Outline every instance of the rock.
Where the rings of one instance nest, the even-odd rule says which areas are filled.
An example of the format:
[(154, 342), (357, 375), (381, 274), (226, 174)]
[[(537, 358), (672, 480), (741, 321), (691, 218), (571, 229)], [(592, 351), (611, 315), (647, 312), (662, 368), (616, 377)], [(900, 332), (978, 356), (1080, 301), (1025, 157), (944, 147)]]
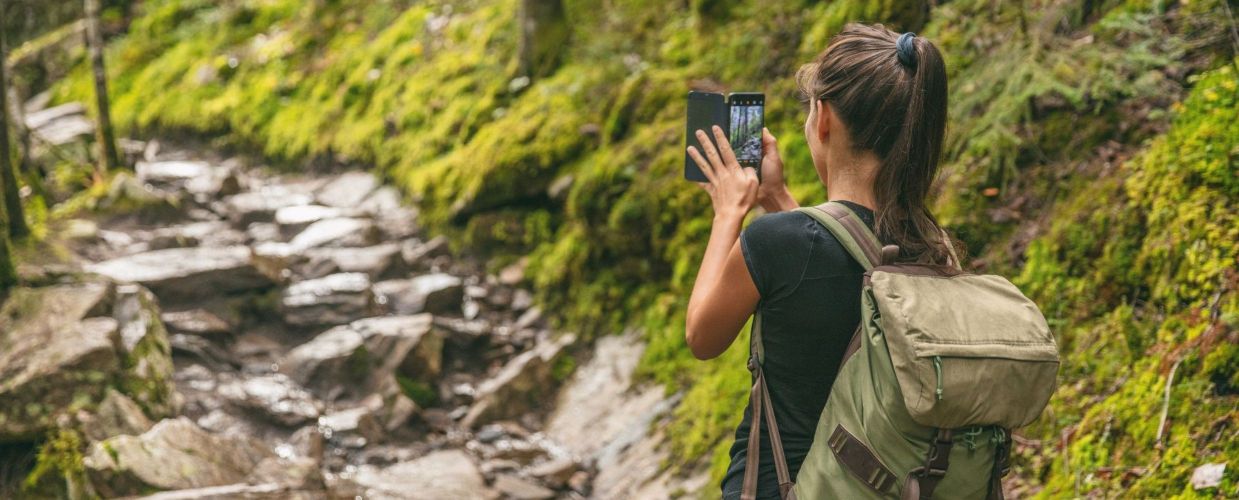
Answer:
[(94, 132), (94, 122), (86, 117), (83, 106), (79, 103), (71, 102), (62, 105), (36, 111), (25, 116), (27, 127), (43, 143), (53, 146), (59, 146), (71, 143), (80, 139), (89, 138)]
[(591, 492), (591, 479), (589, 473), (585, 471), (578, 471), (571, 476), (568, 482), (568, 485), (570, 489), (582, 495), (589, 495)]
[(383, 468), (364, 466), (359, 468), (354, 481), (364, 491), (363, 496), (371, 499), (405, 498), (412, 492), (417, 492), (418, 498), (437, 499), (459, 498), (480, 499), (496, 498), (494, 492), (485, 486), (481, 473), (466, 453), (458, 449), (432, 452), (424, 457)]
[(338, 208), (315, 205), (300, 205), (280, 208), (274, 213), (274, 223), (278, 225), (281, 233), (288, 237), (292, 237), (313, 223), (325, 219), (344, 217), (344, 212)]
[(247, 241), (257, 243), (278, 242), (283, 239), (279, 226), (273, 223), (265, 222), (253, 222), (246, 227), (245, 234)]
[(381, 217), (387, 214), (404, 209), (399, 191), (395, 188), (390, 186), (382, 186), (376, 190), (356, 207), (362, 212), (375, 217)]
[(509, 307), (514, 311), (518, 312), (528, 310), (533, 304), (533, 297), (531, 293), (524, 289), (516, 289), (514, 293)]
[(353, 208), (359, 206), (379, 185), (378, 181), (372, 174), (364, 172), (350, 172), (341, 175), (330, 181), (315, 192), (315, 199), (323, 205), (339, 208)]
[[(276, 456), (264, 459), (247, 478), (247, 482), (254, 484), (275, 484), (294, 491), (321, 492), (324, 488), (324, 484), (319, 461), (305, 457), (284, 458)], [(281, 498), (289, 498), (285, 495)]]
[(342, 324), (370, 315), (374, 307), (374, 297), (370, 289), (370, 281), (367, 275), (359, 273), (338, 273), (321, 278), (299, 282), (288, 287), (282, 294), (281, 307), (284, 321), (290, 325), (301, 326), (309, 326)]
[(309, 392), (303, 389), (285, 375), (277, 374), (259, 376), (221, 386), (219, 391), (236, 405), (260, 412), (266, 418), (278, 424), (291, 427), (319, 418), (321, 411), (321, 405)]
[(160, 161), (154, 162), (138, 161), (135, 166), (135, 174), (140, 181), (160, 187), (177, 187), (195, 178), (211, 177), (211, 167), (207, 162), (199, 161)]
[(267, 243), (255, 248), (256, 253), (268, 256), (287, 257), (306, 252), (307, 250), (320, 247), (362, 247), (371, 245), (377, 242), (377, 233), (372, 222), (366, 219), (340, 217), (321, 220), (311, 224), (295, 236), (287, 243)]
[(109, 387), (103, 400), (92, 413), (84, 413), (79, 418), (79, 425), (86, 437), (93, 441), (101, 441), (117, 435), (138, 435), (150, 429), (154, 425), (134, 401), (123, 394)]
[(497, 475), (494, 486), (497, 491), (509, 498), (516, 500), (541, 500), (554, 498), (555, 495), (553, 491), (520, 478), (511, 474), (503, 473)]
[(331, 412), (319, 418), (318, 423), (319, 427), (329, 439), (339, 439), (345, 435), (352, 434), (362, 437), (369, 443), (378, 443), (384, 436), (384, 430), (379, 422), (374, 417), (372, 409), (362, 406)]
[(158, 491), (227, 485), (241, 482), (265, 459), (274, 455), (252, 439), (241, 435), (227, 436), (214, 436), (203, 430), (185, 417), (162, 421), (140, 436), (118, 436), (94, 444), (83, 461), (85, 471), (96, 491), (106, 497), (133, 495)]
[(81, 103), (75, 102), (70, 102), (61, 105), (29, 112), (25, 115), (25, 123), (28, 128), (33, 130), (42, 128), (60, 119), (76, 115), (85, 116), (85, 108)]
[(441, 313), (459, 312), (463, 294), (463, 284), (460, 278), (444, 273), (436, 273), (405, 280), (392, 280), (379, 282), (374, 285), (374, 291), (380, 303), (386, 305), (388, 309), (397, 314), (414, 314), (422, 312)]
[(200, 246), (229, 246), (245, 244), (245, 235), (233, 229), (224, 221), (212, 220), (160, 228), (147, 234), (141, 235), (147, 242), (147, 250), (153, 250)]
[(369, 318), (333, 328), (292, 350), (279, 364), (282, 371), (301, 383), (324, 390), (340, 384), (354, 392), (381, 387), (389, 383), (392, 376), (397, 373), (415, 380), (426, 381), (438, 376), (441, 366), (442, 339), (431, 331), (431, 315), (424, 314), (412, 316), (393, 316)]
[(271, 498), (292, 499), (307, 499), (318, 498), (322, 495), (311, 494), (299, 495), (287, 487), (274, 483), (250, 484), (245, 482), (221, 486), (214, 486), (167, 491), (139, 497), (143, 500), (225, 500)]
[(438, 236), (425, 243), (414, 240), (406, 241), (402, 248), (402, 257), (406, 265), (411, 269), (422, 270), (430, 268), (430, 260), (439, 257), (450, 255), (450, 248), (447, 238), (443, 236)]
[(1194, 470), (1190, 480), (1193, 489), (1198, 490), (1217, 487), (1221, 482), (1224, 476), (1227, 463), (1210, 463), (1199, 466)]
[(512, 326), (512, 330), (520, 330), (528, 328), (541, 320), (541, 310), (537, 307), (531, 307), (523, 313), (521, 315)]
[(548, 461), (530, 467), (527, 471), (528, 474), (543, 481), (547, 485), (557, 489), (565, 487), (570, 479), (580, 468), (578, 463), (568, 458), (555, 458)]
[(0, 402), (0, 441), (36, 439), (54, 426), (58, 415), (73, 415), (103, 400), (109, 387), (118, 388), (151, 415), (165, 415), (175, 406), (168, 342), (152, 298), (141, 289), (119, 292), (109, 283), (92, 282), (36, 288), (14, 288), (0, 310)]
[(259, 271), (251, 261), (249, 248), (242, 246), (204, 247), (157, 250), (111, 260), (87, 266), (87, 271), (97, 273), (117, 281), (139, 283), (149, 288), (164, 300), (181, 300), (260, 289), (271, 286), (273, 281)]
[(507, 266), (501, 270), (498, 276), (498, 280), (500, 284), (508, 286), (517, 286), (524, 278), (525, 270), (528, 264), (528, 257), (523, 257), (512, 264)]
[(290, 437), (288, 443), (276, 446), (276, 453), (286, 458), (297, 456), (306, 457), (321, 462), (323, 458), (324, 446), (324, 437), (320, 429), (317, 425), (302, 427)]
[(226, 371), (235, 369), (238, 365), (228, 352), (214, 343), (200, 336), (177, 333), (170, 336), (170, 344), (174, 353), (181, 356), (191, 356), (219, 371)]
[(244, 227), (254, 222), (272, 222), (276, 211), (281, 208), (309, 204), (313, 199), (306, 194), (293, 192), (285, 188), (271, 187), (265, 187), (259, 190), (239, 193), (224, 199), (216, 210), (224, 215), (234, 224), (239, 227)]
[(214, 337), (231, 334), (232, 326), (226, 321), (218, 316), (204, 309), (189, 309), (189, 310), (161, 313), (161, 319), (170, 332), (210, 337)]
[(503, 418), (513, 418), (539, 407), (543, 398), (552, 396), (555, 383), (552, 374), (555, 363), (563, 353), (564, 347), (576, 340), (572, 334), (566, 334), (557, 339), (546, 339), (533, 348), (514, 357), (494, 377), (483, 382), (478, 387), (474, 402), (461, 422), (462, 428), (471, 429), (478, 425)]
[(294, 274), (310, 279), (340, 272), (353, 272), (364, 273), (374, 280), (386, 275), (393, 269), (399, 258), (400, 246), (395, 242), (368, 247), (356, 248), (322, 248), (310, 249), (304, 253), (305, 260), (291, 265)]

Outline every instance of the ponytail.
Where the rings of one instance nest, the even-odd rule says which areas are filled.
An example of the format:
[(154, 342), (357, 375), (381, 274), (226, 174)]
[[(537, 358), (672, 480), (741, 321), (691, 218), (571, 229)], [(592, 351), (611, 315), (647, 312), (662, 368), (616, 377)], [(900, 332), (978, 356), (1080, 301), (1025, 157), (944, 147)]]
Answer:
[(900, 259), (946, 264), (950, 254), (947, 245), (956, 246), (943, 232), (927, 206), (927, 198), (938, 171), (947, 117), (947, 78), (942, 56), (930, 41), (911, 33), (898, 35), (881, 25), (866, 25), (851, 23), (835, 36), (825, 51), (798, 72), (797, 79), (802, 92), (808, 97), (829, 101), (848, 129), (856, 150), (873, 150), (881, 160), (873, 181), (876, 204), (876, 233), (881, 242), (900, 246)]

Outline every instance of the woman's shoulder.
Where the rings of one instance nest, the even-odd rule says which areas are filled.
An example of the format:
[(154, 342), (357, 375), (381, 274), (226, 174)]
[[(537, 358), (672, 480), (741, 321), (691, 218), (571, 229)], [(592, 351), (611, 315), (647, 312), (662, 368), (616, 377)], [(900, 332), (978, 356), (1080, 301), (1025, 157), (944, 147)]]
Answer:
[(801, 212), (793, 210), (766, 214), (753, 220), (744, 231), (754, 236), (759, 236), (769, 239), (799, 239), (804, 240), (811, 235), (814, 222), (811, 217)]

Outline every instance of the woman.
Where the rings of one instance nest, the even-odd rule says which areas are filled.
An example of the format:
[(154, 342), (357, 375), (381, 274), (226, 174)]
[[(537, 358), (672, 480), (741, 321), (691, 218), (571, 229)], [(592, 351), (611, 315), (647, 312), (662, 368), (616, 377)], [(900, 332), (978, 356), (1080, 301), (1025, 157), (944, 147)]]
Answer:
[[(740, 168), (721, 128), (712, 131), (716, 149), (703, 131), (697, 131), (704, 151), (689, 147), (689, 153), (711, 182), (700, 184), (710, 195), (715, 213), (711, 234), (687, 308), (686, 341), (696, 358), (716, 358), (730, 346), (751, 314), (760, 307), (763, 319), (764, 372), (791, 475), (794, 479), (813, 441), (813, 433), (838, 370), (843, 353), (858, 322), (862, 270), (829, 231), (803, 213), (788, 211), (798, 206), (786, 188), (774, 136), (763, 130), (762, 184), (753, 170)], [(943, 59), (932, 43), (911, 33), (897, 34), (880, 25), (848, 24), (813, 62), (801, 68), (796, 77), (809, 106), (804, 132), (818, 176), (827, 189), (828, 199), (846, 204), (873, 230), (882, 243), (900, 246), (900, 259), (946, 263), (948, 252), (935, 219), (926, 206), (926, 198), (937, 172), (946, 119), (947, 83)], [(746, 408), (730, 452), (731, 462), (722, 484), (723, 498), (740, 498), (752, 408)], [(757, 498), (778, 498), (777, 480), (768, 439), (762, 435)], [(741, 231), (742, 220), (756, 203), (769, 212)]]

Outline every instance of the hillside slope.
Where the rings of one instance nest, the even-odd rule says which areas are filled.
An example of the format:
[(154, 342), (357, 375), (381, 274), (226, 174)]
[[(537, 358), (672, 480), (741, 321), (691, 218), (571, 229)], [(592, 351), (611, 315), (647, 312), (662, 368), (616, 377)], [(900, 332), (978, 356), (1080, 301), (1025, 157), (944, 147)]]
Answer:
[[(1217, 491), (1194, 492), (1186, 481), (1195, 467), (1209, 461), (1239, 465), (1238, 272), (1239, 202), (1234, 23), (1222, 1), (949, 1), (926, 11), (895, 0), (725, 2), (695, 0), (674, 6), (645, 0), (565, 1), (572, 39), (556, 72), (531, 82), (516, 77), (516, 2), (485, 0), (437, 1), (149, 0), (108, 52), (117, 126), (136, 134), (158, 129), (217, 135), (291, 166), (337, 162), (371, 165), (419, 201), (429, 224), (501, 264), (529, 255), (527, 277), (562, 324), (590, 335), (640, 325), (649, 339), (642, 372), (684, 395), (670, 437), (676, 467), (709, 464), (718, 478), (748, 386), (743, 337), (720, 360), (695, 362), (683, 346), (683, 310), (709, 228), (709, 202), (701, 191), (681, 181), (683, 94), (690, 88), (764, 91), (770, 128), (779, 137), (793, 190), (803, 204), (824, 199), (801, 136), (802, 114), (790, 75), (848, 20), (878, 21), (934, 39), (946, 56), (951, 80), (949, 144), (936, 212), (969, 246), (972, 267), (1013, 277), (1047, 312), (1063, 347), (1062, 388), (1018, 449), (1018, 487), (1054, 496), (1127, 491), (1136, 496), (1232, 495), (1239, 483), (1231, 472)], [(84, 68), (56, 89), (60, 101), (90, 96)], [(1164, 404), (1168, 423), (1158, 430)]]

